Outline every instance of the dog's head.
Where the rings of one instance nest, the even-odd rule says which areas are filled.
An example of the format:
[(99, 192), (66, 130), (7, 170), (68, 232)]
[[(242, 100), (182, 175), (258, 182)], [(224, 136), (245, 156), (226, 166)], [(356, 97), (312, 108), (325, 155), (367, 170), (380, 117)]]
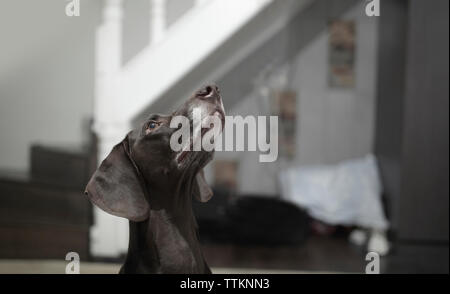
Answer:
[[(135, 221), (141, 221), (147, 219), (150, 209), (150, 202), (152, 191), (169, 194), (168, 198), (182, 191), (187, 191), (204, 203), (211, 198), (212, 192), (205, 180), (202, 168), (212, 159), (214, 151), (193, 151), (193, 145), (205, 135), (209, 128), (196, 127), (194, 120), (194, 109), (201, 110), (202, 117), (217, 117), (221, 123), (220, 132), (223, 128), (225, 116), (222, 100), (217, 86), (209, 85), (197, 91), (177, 110), (170, 115), (153, 114), (137, 129), (130, 131), (126, 136), (123, 141), (116, 145), (100, 165), (90, 180), (86, 188), (86, 193), (92, 202), (108, 213)], [(174, 119), (184, 117), (188, 123), (189, 139), (182, 144), (181, 137), (174, 141), (175, 132), (180, 132), (182, 124), (172, 124)], [(173, 142), (183, 146), (180, 150), (174, 150)]]

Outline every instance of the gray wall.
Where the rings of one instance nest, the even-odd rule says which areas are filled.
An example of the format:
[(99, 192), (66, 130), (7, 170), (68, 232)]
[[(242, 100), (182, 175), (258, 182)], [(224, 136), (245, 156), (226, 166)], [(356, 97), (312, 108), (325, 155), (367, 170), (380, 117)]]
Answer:
[(122, 62), (124, 64), (128, 62), (133, 57), (148, 45), (151, 37), (149, 16), (150, 18), (150, 1), (146, 0), (126, 0), (122, 2), (124, 7), (123, 16), (123, 31)]
[(192, 7), (194, 6), (195, 2), (195, 0), (185, 0), (181, 1), (177, 0), (167, 0), (166, 4), (167, 6), (167, 16), (166, 14), (167, 20), (167, 24), (169, 27), (173, 24), (181, 17)]
[(402, 192), (400, 201), (398, 205), (398, 228), (399, 238), (404, 239), (446, 241), (448, 246), (449, 234), (449, 83), (449, 1), (439, 0), (431, 4), (420, 1), (410, 1), (409, 20), (408, 24), (409, 30), (407, 44), (408, 49), (407, 53), (405, 95), (404, 126), (402, 152)]
[[(123, 3), (124, 10), (123, 17), (123, 41), (122, 62), (125, 64), (138, 53), (149, 44), (151, 36), (150, 27), (150, 18), (151, 6), (149, 0), (124, 0)], [(194, 0), (166, 0), (166, 23), (168, 30), (181, 17), (194, 5)]]
[(377, 89), (377, 106), (376, 121), (375, 148), (384, 188), (384, 193), (387, 200), (387, 212), (394, 227), (397, 225), (397, 216), (393, 211), (397, 209), (396, 205), (400, 192), (402, 140), (406, 65), (406, 47), (407, 31), (408, 1), (390, 1), (383, 4), (383, 13), (379, 18), (380, 23), (379, 28), (379, 38), (378, 51), (379, 57)]
[(376, 140), (376, 153), (378, 157), (393, 230), (398, 241), (432, 241), (438, 244), (448, 243), (449, 224), (448, 220), (449, 194), (448, 176), (449, 172), (448, 163), (448, 100), (449, 95), (448, 76), (448, 52), (449, 48), (448, 31), (448, 1), (435, 1), (431, 4), (424, 1), (405, 1), (388, 1), (380, 18), (379, 52), (380, 58), (377, 101)]

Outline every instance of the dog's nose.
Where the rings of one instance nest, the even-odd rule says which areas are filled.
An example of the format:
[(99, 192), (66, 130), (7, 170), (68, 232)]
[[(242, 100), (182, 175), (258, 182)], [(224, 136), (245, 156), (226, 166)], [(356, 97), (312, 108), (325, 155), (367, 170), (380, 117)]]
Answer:
[(198, 92), (197, 95), (204, 98), (216, 98), (219, 96), (220, 92), (217, 86), (215, 85), (207, 85)]

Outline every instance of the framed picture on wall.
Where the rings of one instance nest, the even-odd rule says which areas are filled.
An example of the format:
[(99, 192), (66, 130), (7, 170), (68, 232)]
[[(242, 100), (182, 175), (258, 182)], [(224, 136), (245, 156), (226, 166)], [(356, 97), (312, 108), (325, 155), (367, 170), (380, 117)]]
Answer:
[(236, 191), (238, 184), (237, 180), (238, 168), (238, 162), (234, 160), (214, 160), (214, 186), (220, 188), (224, 188), (231, 191)]
[(297, 93), (293, 91), (289, 90), (285, 90), (281, 91), (276, 91), (273, 93), (272, 106), (272, 114), (278, 116), (279, 120), (279, 131), (278, 135), (279, 139), (279, 155), (284, 157), (291, 158), (295, 157), (296, 149), (296, 141), (297, 119)]
[(355, 25), (354, 21), (344, 20), (334, 20), (329, 22), (329, 87), (350, 88), (354, 87), (355, 81), (354, 65), (355, 53)]

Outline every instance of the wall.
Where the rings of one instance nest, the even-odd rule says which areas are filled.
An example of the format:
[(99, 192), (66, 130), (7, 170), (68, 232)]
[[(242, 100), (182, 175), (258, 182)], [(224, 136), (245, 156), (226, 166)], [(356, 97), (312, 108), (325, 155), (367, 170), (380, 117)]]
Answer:
[[(123, 36), (122, 59), (122, 63), (125, 64), (149, 44), (151, 37), (150, 25), (151, 5), (150, 0), (123, 0)], [(169, 29), (179, 18), (183, 17), (188, 10), (194, 6), (194, 0), (185, 0), (181, 1), (177, 0), (166, 0), (165, 6), (166, 24), (166, 28)]]
[(448, 178), (448, 74), (448, 59), (448, 1), (435, 1), (432, 5), (419, 1), (392, 1), (385, 4), (385, 13), (380, 16), (380, 32), (379, 53), (380, 57), (377, 102), (376, 139), (376, 153), (378, 157), (387, 200), (395, 240), (403, 243), (412, 241), (416, 244), (448, 245), (448, 197), (449, 193)]
[(434, 1), (432, 5), (424, 2), (410, 1), (406, 61), (406, 73), (404, 115), (404, 131), (402, 135), (402, 165), (401, 196), (397, 205), (398, 221), (398, 239), (409, 240), (434, 241), (438, 243), (447, 244), (448, 253), (449, 229), (449, 77), (449, 19), (448, 15), (449, 7), (449, 1), (440, 0)]
[(123, 3), (123, 23), (122, 40), (123, 44), (122, 49), (122, 63), (125, 64), (138, 53), (149, 44), (151, 38), (150, 25), (150, 1), (146, 0), (125, 0)]
[(401, 162), (403, 122), (405, 79), (407, 25), (407, 16), (408, 1), (390, 1), (384, 4), (384, 11), (379, 20), (379, 42), (378, 46), (379, 64), (377, 87), (377, 94), (375, 144), (375, 153), (377, 157), (384, 188), (384, 196), (389, 199), (388, 204), (387, 211), (393, 227), (397, 225), (397, 215), (393, 211), (397, 209), (396, 205), (400, 192)]
[(27, 170), (29, 166), (29, 145), (38, 142), (48, 145), (80, 146), (85, 140), (86, 130), (83, 121), (87, 121), (91, 116), (94, 91), (94, 35), (96, 26), (100, 16), (100, 1), (81, 1), (80, 17), (67, 17), (65, 13), (66, 2), (57, 0), (35, 1), (11, 0), (1, 2), (0, 17), (0, 130), (1, 137), (0, 150), (0, 168), (4, 169)]

